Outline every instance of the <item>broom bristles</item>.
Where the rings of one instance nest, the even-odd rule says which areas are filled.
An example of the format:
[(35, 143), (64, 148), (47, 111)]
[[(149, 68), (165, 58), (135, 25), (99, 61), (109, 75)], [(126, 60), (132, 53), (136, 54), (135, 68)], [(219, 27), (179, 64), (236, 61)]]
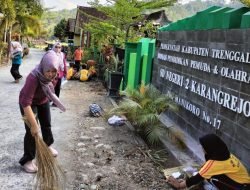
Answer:
[[(63, 171), (57, 161), (54, 157), (46, 144), (43, 140), (40, 135), (37, 135), (33, 138), (35, 138), (36, 148), (36, 161), (38, 169), (38, 172), (36, 173), (35, 180), (34, 189), (37, 190), (64, 190), (65, 188), (65, 176)], [(26, 117), (23, 117), (24, 122), (30, 127), (32, 126), (30, 124)]]

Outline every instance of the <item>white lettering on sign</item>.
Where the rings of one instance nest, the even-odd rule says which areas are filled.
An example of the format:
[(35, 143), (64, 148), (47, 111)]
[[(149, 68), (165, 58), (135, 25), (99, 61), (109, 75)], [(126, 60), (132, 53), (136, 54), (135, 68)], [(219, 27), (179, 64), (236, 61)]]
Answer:
[(188, 61), (185, 59), (178, 57), (170, 55), (159, 53), (158, 52), (157, 58), (160, 60), (166, 61), (177, 64), (185, 66), (188, 66)]
[(237, 62), (250, 63), (249, 57), (249, 53), (245, 53), (237, 51), (223, 50), (215, 49), (211, 49), (212, 54), (211, 55), (212, 58), (226, 60), (235, 61)]
[[(250, 73), (241, 69), (241, 66), (234, 67), (230, 62), (231, 68), (226, 66), (227, 62), (223, 62), (223, 64), (209, 63), (199, 60), (194, 60), (188, 59), (183, 56), (176, 56), (182, 54), (189, 54), (223, 60), (228, 60), (233, 62), (250, 63), (249, 52), (231, 51), (232, 50), (214, 49), (181, 45), (166, 44), (162, 43), (161, 46), (161, 50), (167, 50), (164, 55), (162, 52), (158, 51), (158, 59), (183, 66), (188, 67), (192, 69), (221, 76), (227, 79), (233, 80), (249, 84), (250, 82)], [(182, 74), (178, 74), (173, 71), (169, 71), (165, 69), (160, 69), (160, 77), (185, 89), (202, 97), (207, 99), (232, 111), (243, 115), (246, 117), (250, 117), (250, 101), (246, 100), (241, 96), (232, 94), (214, 87), (211, 87), (207, 84), (201, 82), (197, 82), (194, 78), (189, 77), (189, 75)], [(220, 120), (214, 118), (205, 111), (200, 110), (200, 118), (207, 123), (208, 123), (217, 128), (219, 128), (220, 124)], [(194, 112), (195, 108), (183, 100), (176, 99), (176, 102), (181, 105), (186, 109), (190, 111), (196, 115)], [(190, 71), (190, 70), (174, 67), (174, 68), (180, 72)], [(172, 51), (177, 52), (172, 55), (165, 54)], [(210, 60), (205, 58), (202, 60)]]
[(199, 47), (187, 46), (183, 45), (167, 44), (161, 43), (161, 47), (160, 49), (171, 51), (178, 52), (195, 55), (206, 57), (211, 57), (215, 59), (228, 60), (238, 62), (246, 63), (250, 63), (250, 53), (248, 52), (243, 52), (227, 50), (219, 49), (213, 49)]
[(161, 43), (161, 45), (160, 49), (169, 50), (179, 52), (180, 50), (180, 45), (169, 44), (165, 44)]
[(174, 99), (174, 100), (176, 103), (184, 108), (189, 111), (193, 114), (197, 116), (200, 116), (200, 108), (199, 108), (193, 104), (186, 100), (178, 97), (177, 95)]
[(194, 69), (199, 70), (210, 73), (211, 71), (210, 65), (206, 63), (192, 60), (190, 62), (190, 67)]
[(165, 77), (165, 73), (166, 73), (165, 69), (161, 68), (160, 71), (160, 77), (163, 78)]
[(250, 78), (247, 72), (239, 70), (236, 69), (236, 70), (231, 69), (226, 67), (222, 67), (220, 70), (220, 75), (224, 77), (239, 81), (243, 82), (248, 83), (250, 82)]
[(182, 86), (183, 84), (183, 76), (176, 73), (174, 73), (163, 68), (161, 68), (160, 71), (160, 77), (165, 79), (179, 86)]
[(206, 111), (202, 111), (202, 115), (201, 119), (207, 123), (213, 126), (214, 128), (219, 129), (221, 125), (221, 120), (220, 120), (216, 118), (214, 118), (207, 113)]
[(174, 102), (182, 107), (186, 110), (190, 112), (196, 116), (199, 117), (205, 122), (213, 127), (217, 129), (219, 129), (221, 125), (221, 120), (214, 117), (205, 111), (200, 109), (199, 107), (187, 100), (183, 98), (176, 96), (174, 98)]
[(182, 87), (182, 86), (186, 89), (200, 96), (218, 104), (228, 109), (243, 115), (246, 117), (250, 117), (250, 101), (247, 101), (242, 98), (233, 95), (223, 91), (217, 89), (206, 85), (207, 84), (200, 83), (192, 79), (191, 80), (188, 78), (184, 78), (184, 76), (167, 70), (162, 68), (161, 70), (160, 68), (160, 77), (165, 79), (177, 85)]
[(160, 60), (166, 61), (180, 65), (186, 66), (196, 70), (198, 70), (209, 73), (212, 73), (216, 75), (220, 75), (223, 77), (228, 78), (234, 80), (240, 81), (246, 83), (250, 83), (250, 75), (245, 71), (240, 70), (236, 69), (231, 69), (227, 67), (222, 67), (220, 68), (216, 65), (213, 66), (213, 68), (211, 68), (210, 64), (204, 62), (192, 60), (187, 59), (175, 56), (159, 53), (158, 52), (157, 58)]
[(250, 102), (243, 99), (217, 89), (213, 88), (201, 83), (196, 82), (198, 81), (191, 80), (189, 90), (190, 88), (190, 91), (197, 94), (218, 104), (233, 111), (241, 114), (242, 112), (246, 117), (250, 117)]
[(165, 78), (167, 80), (174, 83), (175, 84), (179, 86), (182, 86), (183, 84), (183, 76), (172, 72), (170, 71), (166, 71)]
[(202, 48), (187, 46), (182, 46), (181, 51), (183, 53), (191, 54), (195, 55), (204, 56), (208, 57), (209, 55), (209, 49), (207, 48)]

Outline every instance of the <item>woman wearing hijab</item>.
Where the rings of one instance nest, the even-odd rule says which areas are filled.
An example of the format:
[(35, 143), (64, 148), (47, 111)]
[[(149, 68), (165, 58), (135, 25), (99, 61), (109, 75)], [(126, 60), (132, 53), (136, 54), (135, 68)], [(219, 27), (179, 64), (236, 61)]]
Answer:
[(167, 179), (167, 182), (177, 189), (182, 189), (199, 183), (205, 180), (209, 181), (220, 190), (250, 190), (250, 177), (246, 169), (240, 161), (240, 160), (230, 153), (226, 145), (219, 137), (214, 134), (209, 134), (200, 138), (200, 143), (204, 151), (206, 162), (196, 175), (184, 180), (179, 181), (171, 176)]
[(27, 77), (25, 84), (20, 92), (19, 99), (21, 114), (26, 116), (27, 119), (31, 125), (30, 129), (25, 123), (26, 132), (24, 138), (24, 153), (22, 157), (19, 162), (24, 168), (26, 172), (31, 173), (37, 172), (37, 167), (32, 161), (35, 157), (36, 148), (34, 136), (38, 135), (39, 131), (39, 126), (37, 120), (39, 121), (41, 128), (42, 136), (44, 141), (48, 146), (53, 155), (57, 157), (58, 153), (55, 149), (50, 146), (54, 143), (53, 135), (51, 129), (51, 121), (50, 106), (49, 101), (52, 101), (57, 107), (63, 111), (65, 111), (65, 108), (62, 104), (58, 98), (54, 93), (54, 87), (51, 81), (56, 77), (59, 66), (59, 59), (54, 51), (48, 51), (43, 57), (39, 65), (34, 69), (31, 72)]
[(62, 50), (62, 46), (60, 42), (56, 42), (53, 47), (52, 50), (58, 55), (60, 60), (58, 72), (57, 76), (55, 80), (56, 85), (55, 86), (54, 91), (55, 89), (55, 93), (57, 96), (59, 98), (61, 86), (62, 79), (64, 76), (65, 78), (67, 74), (66, 59), (65, 54), (60, 50)]
[(19, 83), (19, 81), (22, 77), (19, 72), (19, 68), (22, 62), (22, 49), (23, 51), (21, 44), (19, 42), (15, 41), (11, 42), (11, 52), (12, 64), (11, 71), (10, 69), (11, 74), (13, 77), (15, 81), (13, 82), (18, 83)]

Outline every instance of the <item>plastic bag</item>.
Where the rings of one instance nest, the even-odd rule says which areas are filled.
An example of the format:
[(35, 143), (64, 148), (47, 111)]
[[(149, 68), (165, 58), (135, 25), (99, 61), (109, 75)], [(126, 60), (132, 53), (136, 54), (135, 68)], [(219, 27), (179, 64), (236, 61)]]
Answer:
[(89, 105), (89, 111), (90, 115), (94, 117), (98, 117), (101, 116), (101, 112), (102, 108), (97, 104), (95, 103), (93, 103)]
[(124, 124), (125, 124), (126, 118), (121, 117), (114, 115), (108, 119), (108, 123), (111, 125), (116, 126), (120, 126)]

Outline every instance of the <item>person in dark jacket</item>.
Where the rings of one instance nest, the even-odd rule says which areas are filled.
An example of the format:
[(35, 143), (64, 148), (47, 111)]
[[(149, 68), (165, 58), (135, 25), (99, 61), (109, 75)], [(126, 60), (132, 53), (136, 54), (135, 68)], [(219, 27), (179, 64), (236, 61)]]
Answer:
[(182, 189), (199, 183), (203, 181), (203, 180), (207, 180), (215, 186), (220, 190), (250, 190), (250, 178), (249, 174), (247, 170), (237, 157), (230, 153), (226, 145), (217, 135), (213, 134), (209, 134), (200, 138), (200, 143), (204, 151), (206, 161), (197, 174), (185, 180), (178, 180), (170, 176), (167, 180), (167, 182), (177, 189)]

